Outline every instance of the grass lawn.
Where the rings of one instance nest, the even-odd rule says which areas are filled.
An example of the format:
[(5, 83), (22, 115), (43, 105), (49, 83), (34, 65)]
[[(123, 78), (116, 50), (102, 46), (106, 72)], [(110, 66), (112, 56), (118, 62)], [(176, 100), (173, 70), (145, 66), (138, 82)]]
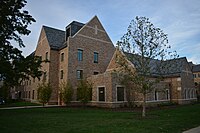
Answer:
[(0, 108), (9, 107), (15, 107), (28, 106), (34, 106), (43, 105), (41, 104), (34, 103), (23, 101), (16, 101), (14, 102), (7, 103), (4, 105), (0, 105)]
[(73, 133), (127, 133), (176, 133), (180, 133), (183, 131), (200, 125), (200, 104), (191, 105), (179, 106), (174, 108), (154, 110), (149, 111), (147, 117), (144, 119), (141, 118), (141, 113), (137, 111), (133, 112), (121, 111), (115, 111), (107, 109), (85, 108), (41, 108), (27, 109), (5, 110), (0, 110), (0, 132), (3, 133), (67, 133), (65, 132)]

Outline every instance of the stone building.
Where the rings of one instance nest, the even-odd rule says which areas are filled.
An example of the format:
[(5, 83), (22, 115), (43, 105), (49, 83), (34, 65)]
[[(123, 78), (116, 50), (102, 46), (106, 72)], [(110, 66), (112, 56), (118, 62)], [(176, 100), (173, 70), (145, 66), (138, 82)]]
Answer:
[(194, 79), (195, 87), (197, 91), (198, 100), (200, 101), (200, 64), (196, 65), (195, 66), (192, 62), (191, 65), (191, 66), (193, 74)]
[[(163, 74), (163, 80), (158, 83), (153, 91), (147, 95), (147, 102), (152, 104), (156, 103), (156, 104), (164, 102), (174, 102), (180, 104), (188, 103), (192, 101), (196, 101), (196, 91), (194, 86), (193, 75), (192, 71), (186, 58), (184, 57), (173, 60), (168, 61), (168, 63), (172, 64), (172, 66), (164, 76)], [(93, 85), (93, 99), (92, 97), (93, 102), (96, 106), (100, 106), (119, 107), (125, 105), (128, 101), (127, 96), (131, 95), (132, 101), (137, 105), (141, 104), (142, 102), (141, 94), (134, 92), (134, 88), (131, 92), (127, 92), (128, 87), (127, 89), (120, 81), (120, 76), (118, 70), (120, 66), (116, 63), (116, 57), (120, 55), (124, 55), (130, 67), (135, 68), (134, 61), (127, 59), (126, 57), (130, 55), (121, 53), (120, 51), (116, 50), (105, 72), (106, 73), (91, 76), (88, 81), (91, 81)], [(153, 80), (156, 79), (156, 76), (150, 78)]]
[[(35, 79), (31, 79), (28, 81), (24, 81), (22, 85), (23, 98), (26, 100), (35, 101), (37, 100), (37, 87), (39, 83), (45, 82), (49, 82), (53, 88), (52, 97), (51, 95), (50, 103), (56, 104), (60, 103), (59, 90), (59, 84), (70, 81), (74, 87), (75, 89), (79, 80), (84, 79), (90, 76), (105, 72), (110, 60), (113, 55), (115, 49), (113, 44), (99, 20), (96, 15), (89, 22), (85, 24), (78, 22), (74, 21), (67, 26), (66, 27), (65, 31), (45, 26), (42, 27), (38, 42), (36, 49), (33, 54), (36, 56), (40, 56), (42, 60), (49, 60), (42, 63), (42, 68), (43, 74), (41, 80)], [(76, 101), (76, 89), (74, 90), (73, 101)]]
[[(43, 74), (40, 80), (30, 78), (30, 80), (24, 81), (20, 87), (21, 99), (37, 102), (37, 85), (43, 82), (50, 83), (53, 89), (53, 90), (49, 104), (62, 104), (60, 97), (59, 86), (63, 83), (71, 82), (73, 89), (73, 102), (77, 102), (77, 85), (80, 80), (86, 79), (93, 84), (92, 89), (92, 100), (89, 104), (94, 106), (117, 107), (125, 105), (128, 97), (127, 90), (120, 82), (119, 75), (115, 69), (117, 65), (115, 59), (117, 52), (111, 40), (96, 15), (90, 21), (85, 24), (74, 21), (69, 24), (65, 29), (65, 31), (45, 26), (42, 27), (36, 49), (31, 55), (42, 57), (40, 58), (47, 61), (42, 63), (42, 68)], [(179, 103), (184, 103), (187, 101), (195, 100), (195, 94), (193, 94), (194, 89), (194, 85), (192, 73), (186, 58), (178, 58), (177, 71), (171, 71), (158, 86), (165, 87), (165, 92), (155, 90), (153, 93), (148, 95), (148, 102), (156, 103), (160, 102), (173, 101)], [(140, 103), (141, 99), (139, 95), (133, 92), (133, 97), (134, 101)], [(130, 66), (134, 68), (134, 63), (129, 60)]]

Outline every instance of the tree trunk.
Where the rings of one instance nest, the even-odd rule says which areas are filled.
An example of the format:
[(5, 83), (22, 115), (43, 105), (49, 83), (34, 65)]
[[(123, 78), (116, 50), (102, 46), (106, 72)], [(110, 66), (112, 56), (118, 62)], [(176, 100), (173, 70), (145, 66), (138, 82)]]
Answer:
[(143, 94), (143, 102), (142, 106), (143, 104), (142, 117), (144, 117), (146, 116), (146, 94)]

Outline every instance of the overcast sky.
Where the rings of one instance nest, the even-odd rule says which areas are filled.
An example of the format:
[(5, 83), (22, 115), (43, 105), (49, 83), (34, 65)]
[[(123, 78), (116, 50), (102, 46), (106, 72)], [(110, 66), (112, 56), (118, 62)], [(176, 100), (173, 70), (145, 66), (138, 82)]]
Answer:
[(32, 24), (29, 28), (33, 32), (28, 36), (23, 38), (26, 47), (21, 49), (24, 55), (28, 55), (35, 50), (41, 29), (42, 25), (44, 25), (64, 30), (67, 25), (71, 22), (75, 20), (83, 23), (87, 23), (91, 18), (97, 15), (111, 39), (114, 44), (119, 40), (121, 36), (125, 33), (130, 22), (133, 19), (137, 16), (144, 16), (150, 18), (150, 21), (157, 27), (161, 28), (164, 32), (168, 34), (169, 43), (172, 47), (174, 51), (175, 49), (181, 57), (187, 57), (188, 61), (193, 61), (193, 63), (200, 63), (200, 0), (29, 0), (25, 8), (35, 18), (37, 22)]

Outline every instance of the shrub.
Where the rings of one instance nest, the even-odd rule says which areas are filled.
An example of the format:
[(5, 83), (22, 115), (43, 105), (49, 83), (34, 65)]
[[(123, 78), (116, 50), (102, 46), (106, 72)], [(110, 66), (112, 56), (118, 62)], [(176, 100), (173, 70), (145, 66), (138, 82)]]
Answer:
[(66, 85), (66, 83), (62, 83), (60, 87), (61, 95), (61, 97), (65, 104), (67, 104), (71, 102), (72, 100), (73, 92), (73, 88), (70, 82), (68, 81)]
[(92, 100), (92, 85), (90, 84), (85, 80), (81, 80), (78, 85), (77, 90), (77, 100), (80, 101), (85, 105), (87, 102)]
[(47, 103), (49, 102), (51, 96), (52, 90), (52, 88), (49, 83), (45, 84), (47, 83), (42, 83), (41, 85), (40, 83), (37, 89), (38, 97), (39, 103), (40, 101), (43, 105), (43, 106)]

